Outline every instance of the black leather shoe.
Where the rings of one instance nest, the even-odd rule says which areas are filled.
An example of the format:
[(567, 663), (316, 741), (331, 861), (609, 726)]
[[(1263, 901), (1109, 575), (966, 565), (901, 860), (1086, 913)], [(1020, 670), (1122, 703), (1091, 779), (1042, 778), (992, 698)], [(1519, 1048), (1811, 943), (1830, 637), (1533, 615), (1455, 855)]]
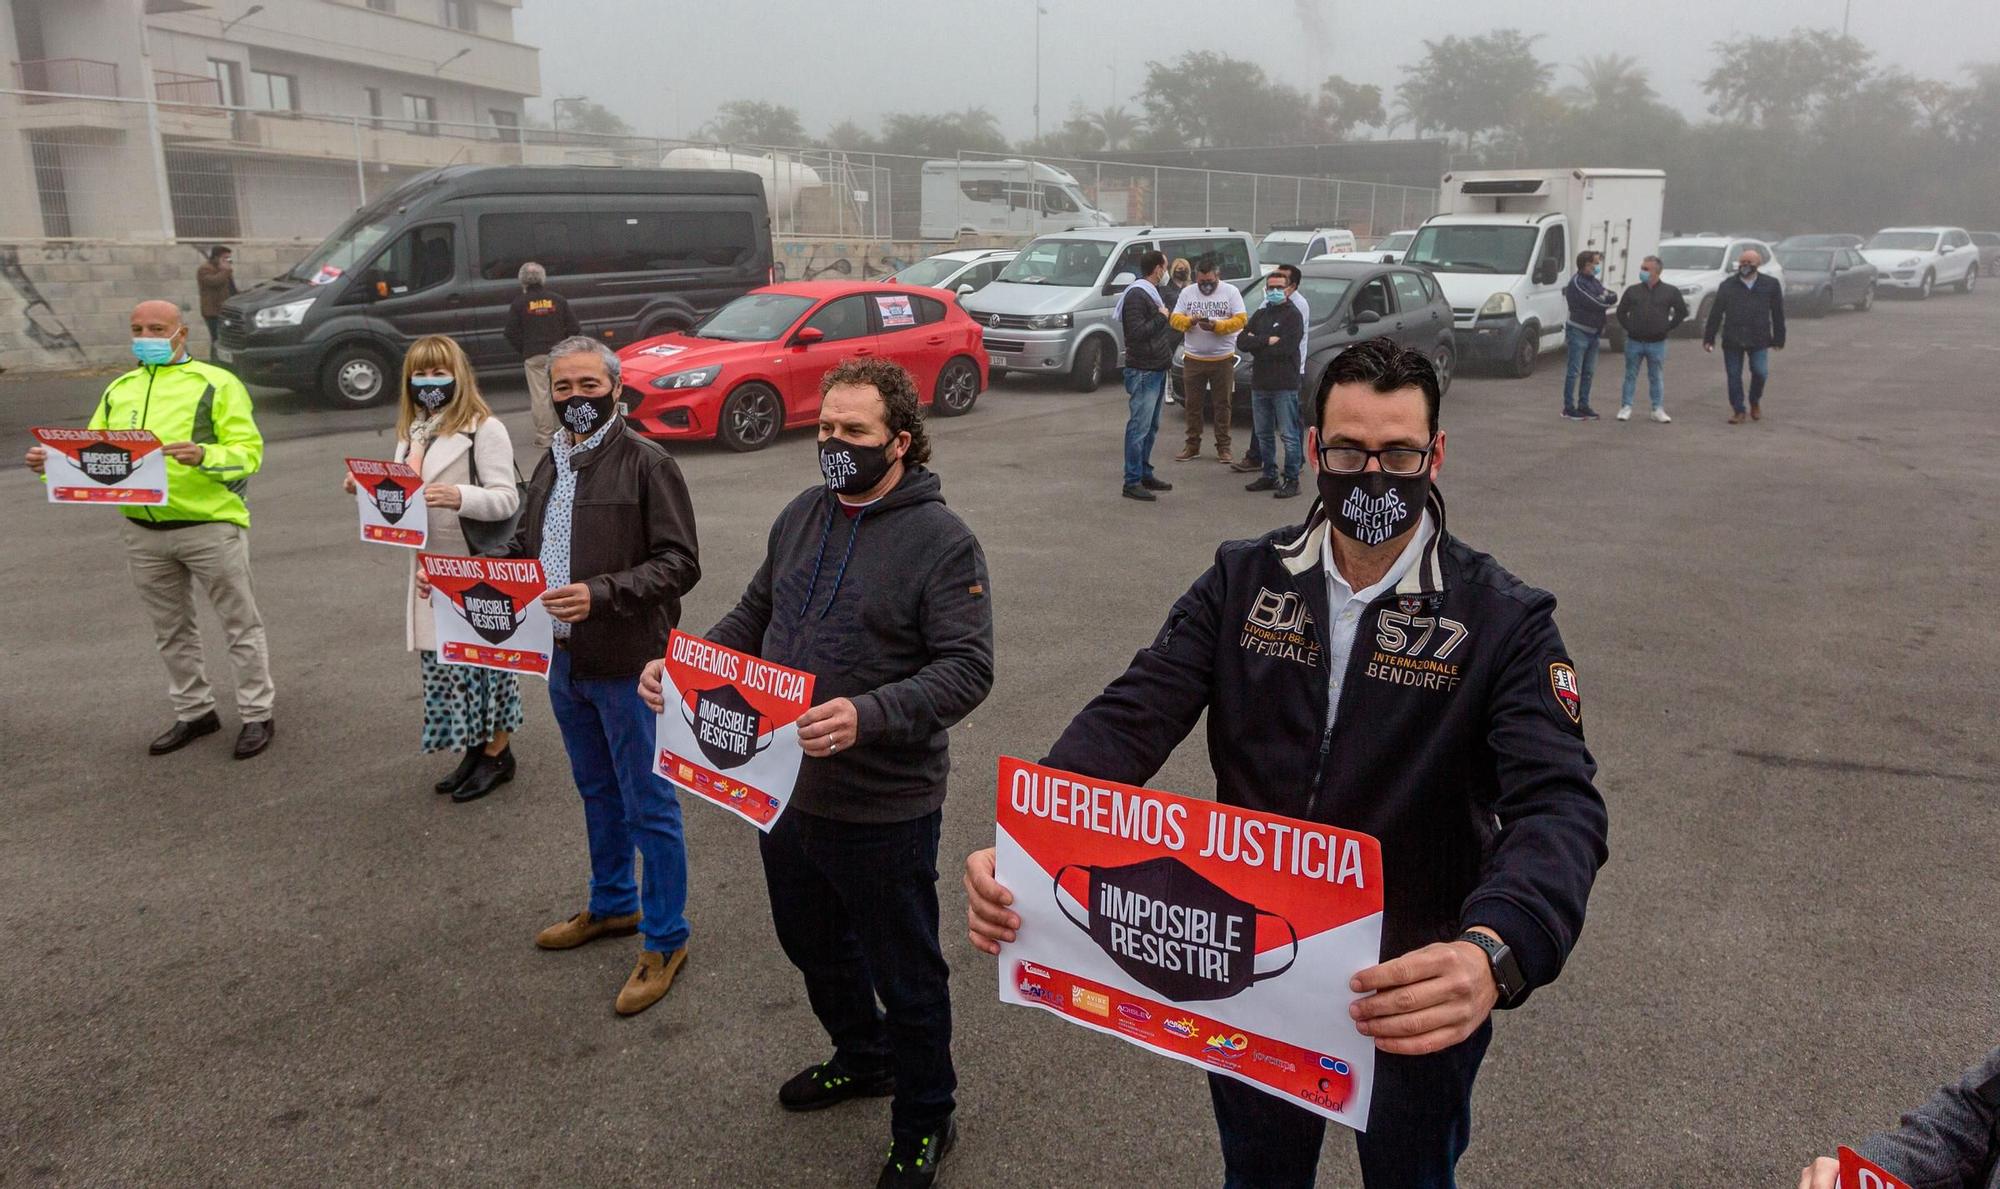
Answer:
[(1148, 490), (1157, 492), (1173, 491), (1173, 485), (1169, 482), (1149, 476), (1142, 479), (1140, 486)]
[(1250, 492), (1275, 491), (1280, 485), (1275, 478), (1261, 477), (1246, 486), (1245, 491)]
[(824, 1109), (855, 1098), (888, 1096), (894, 1093), (894, 1078), (886, 1072), (862, 1078), (852, 1075), (834, 1061), (828, 1061), (800, 1072), (781, 1086), (778, 1095), (781, 1107), (789, 1111), (804, 1112)]
[(1143, 502), (1153, 502), (1158, 499), (1152, 492), (1140, 484), (1124, 485), (1121, 491), (1122, 497)]
[(221, 724), (218, 714), (212, 710), (198, 719), (178, 721), (166, 731), (150, 742), (148, 750), (151, 756), (165, 755), (181, 749), (196, 739), (220, 731)]
[(434, 791), (439, 794), (448, 794), (456, 791), (472, 773), (482, 752), (480, 747), (475, 746), (465, 750), (461, 760), (452, 772), (434, 783)]
[(275, 733), (275, 727), (272, 719), (254, 722), (244, 722), (233, 750), (233, 758), (239, 760), (251, 758), (260, 754), (270, 745)]
[(477, 758), (472, 772), (451, 794), (454, 803), (464, 803), (481, 798), (513, 779), (516, 769), (516, 763), (509, 744), (498, 756), (489, 756), (481, 749), (473, 749)]
[(1295, 498), (1300, 495), (1300, 488), (1297, 480), (1280, 485), (1273, 493), (1275, 499), (1286, 499)]

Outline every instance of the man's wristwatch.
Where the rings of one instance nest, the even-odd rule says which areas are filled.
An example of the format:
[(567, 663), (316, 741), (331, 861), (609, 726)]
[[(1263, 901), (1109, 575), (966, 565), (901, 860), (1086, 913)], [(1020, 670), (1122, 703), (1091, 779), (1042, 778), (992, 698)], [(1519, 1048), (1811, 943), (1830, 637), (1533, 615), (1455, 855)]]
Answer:
[(1486, 933), (1475, 930), (1466, 930), (1456, 940), (1469, 942), (1478, 946), (1486, 953), (1498, 993), (1498, 1005), (1504, 1007), (1512, 1006), (1525, 991), (1526, 985), (1519, 966), (1511, 950), (1505, 943)]

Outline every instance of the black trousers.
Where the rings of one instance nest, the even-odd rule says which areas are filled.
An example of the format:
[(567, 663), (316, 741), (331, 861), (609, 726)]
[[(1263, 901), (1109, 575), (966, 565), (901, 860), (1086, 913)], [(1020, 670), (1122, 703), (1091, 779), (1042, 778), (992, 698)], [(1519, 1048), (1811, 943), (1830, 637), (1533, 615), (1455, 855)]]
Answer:
[(835, 1046), (835, 1060), (850, 1074), (866, 1077), (887, 1070), (897, 1079), (892, 1108), (892, 1132), (914, 1138), (938, 1129), (955, 1109), (956, 1077), (950, 1054), (951, 1024), (947, 966), (940, 947), (936, 865), (942, 811), (899, 823), (850, 823), (817, 816), (792, 808), (759, 840), (775, 929), (786, 956), (803, 974), (811, 1007)]

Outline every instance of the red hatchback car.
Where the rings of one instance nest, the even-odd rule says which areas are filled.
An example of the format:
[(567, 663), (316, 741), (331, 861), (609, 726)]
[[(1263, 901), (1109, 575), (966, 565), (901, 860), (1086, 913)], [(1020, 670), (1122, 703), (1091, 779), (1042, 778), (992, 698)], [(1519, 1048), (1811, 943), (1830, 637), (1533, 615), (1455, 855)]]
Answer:
[(782, 429), (816, 423), (819, 408), (819, 381), (835, 363), (852, 356), (878, 355), (898, 362), (911, 372), (923, 400), (938, 415), (957, 416), (970, 410), (989, 380), (981, 330), (949, 295), (920, 287), (846, 281), (812, 281), (766, 285), (725, 304), (689, 330), (643, 340), (619, 350), (630, 423), (644, 436), (662, 439), (719, 439), (735, 451), (753, 451), (768, 445)]

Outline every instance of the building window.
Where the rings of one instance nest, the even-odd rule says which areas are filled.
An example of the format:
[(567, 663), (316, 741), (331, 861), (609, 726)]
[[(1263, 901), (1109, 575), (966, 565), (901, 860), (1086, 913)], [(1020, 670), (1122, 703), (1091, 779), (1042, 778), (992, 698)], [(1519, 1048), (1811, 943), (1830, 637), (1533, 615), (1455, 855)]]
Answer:
[(236, 185), (235, 161), (226, 156), (206, 154), (170, 147), (163, 152), (176, 238), (198, 240), (227, 240), (241, 238), (242, 228)]
[(496, 129), (498, 139), (505, 142), (516, 143), (520, 140), (519, 125), (519, 113), (501, 109), (490, 109), (490, 114)]
[(395, 0), (366, 0), (366, 6), (370, 9), (381, 12), (393, 14), (396, 10)]
[(363, 88), (367, 106), (367, 113), (370, 118), (370, 127), (378, 129), (382, 127), (383, 105), (383, 95), (380, 88), (370, 86)]
[(295, 76), (252, 69), (250, 73), (250, 106), (259, 110), (274, 112), (294, 112), (299, 110), (297, 81)]
[(411, 126), (411, 131), (421, 135), (437, 135), (436, 112), (436, 101), (433, 97), (405, 94), (403, 98), (404, 102), (404, 116)]
[(476, 5), (475, 0), (441, 0), (442, 8), (442, 23), (449, 27), (470, 32), (477, 32)]
[(226, 107), (239, 107), (244, 106), (240, 69), (236, 62), (222, 59), (209, 59), (210, 74), (218, 84), (220, 104)]
[(71, 216), (61, 147), (49, 132), (30, 132), (28, 137), (45, 235), (52, 238), (69, 238), (75, 234)]

